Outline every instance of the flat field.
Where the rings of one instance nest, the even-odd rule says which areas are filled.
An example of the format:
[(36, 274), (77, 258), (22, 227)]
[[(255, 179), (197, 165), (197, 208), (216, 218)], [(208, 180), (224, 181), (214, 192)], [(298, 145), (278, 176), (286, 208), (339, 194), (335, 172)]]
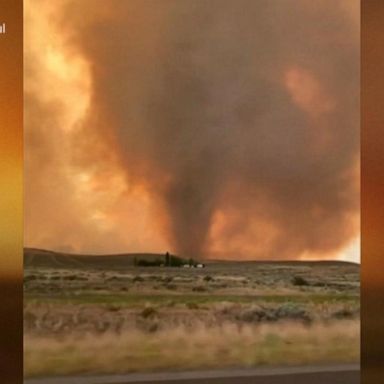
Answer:
[(118, 373), (127, 372), (297, 364), (357, 362), (359, 358), (359, 326), (360, 300), (359, 265), (339, 262), (210, 262), (203, 268), (134, 267), (130, 255), (120, 255), (113, 258), (60, 255), (52, 253), (40, 254), (35, 251), (26, 253), (24, 292), (25, 373), (26, 377), (52, 375)]

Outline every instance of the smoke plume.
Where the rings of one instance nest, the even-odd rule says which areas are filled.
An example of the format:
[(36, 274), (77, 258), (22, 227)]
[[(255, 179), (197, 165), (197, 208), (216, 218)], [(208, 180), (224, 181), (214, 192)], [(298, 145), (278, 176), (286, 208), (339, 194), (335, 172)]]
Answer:
[[(112, 152), (115, 167), (121, 170), (126, 185), (143, 189), (151, 202), (152, 216), (161, 235), (174, 252), (191, 257), (287, 258), (333, 254), (356, 236), (358, 230), (359, 80), (359, 41), (353, 1), (255, 0), (129, 0), (84, 0), (67, 2), (56, 21), (65, 35), (65, 48), (70, 55), (82, 57), (88, 65), (91, 85), (89, 105), (73, 139), (76, 144), (71, 161), (78, 167), (89, 169), (108, 162)], [(95, 142), (100, 143), (104, 150), (96, 149)]]

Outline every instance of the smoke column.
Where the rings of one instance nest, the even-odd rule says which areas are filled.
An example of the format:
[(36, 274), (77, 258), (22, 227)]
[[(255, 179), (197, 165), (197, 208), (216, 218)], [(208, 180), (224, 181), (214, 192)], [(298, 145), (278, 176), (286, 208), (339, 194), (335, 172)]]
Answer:
[[(85, 149), (88, 136), (96, 135), (117, 157), (128, 184), (143, 186), (154, 203), (159, 227), (174, 251), (188, 257), (207, 257), (228, 252), (234, 257), (293, 258), (308, 253), (324, 255), (338, 250), (354, 237), (358, 231), (359, 103), (359, 55), (358, 26), (348, 8), (354, 1), (195, 0), (142, 0), (118, 1), (85, 0), (67, 2), (58, 22), (67, 36), (67, 48), (74, 54), (80, 55), (90, 64), (91, 98), (87, 116), (81, 124), (78, 146)], [(89, 165), (92, 161), (81, 155), (76, 161)]]

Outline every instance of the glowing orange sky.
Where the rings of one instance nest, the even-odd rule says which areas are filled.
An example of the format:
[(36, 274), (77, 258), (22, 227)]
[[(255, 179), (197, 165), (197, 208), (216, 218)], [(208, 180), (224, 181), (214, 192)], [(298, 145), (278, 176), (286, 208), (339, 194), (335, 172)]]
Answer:
[[(119, 123), (116, 118), (102, 103), (98, 88), (98, 80), (105, 72), (101, 62), (90, 57), (98, 49), (91, 46), (86, 54), (79, 45), (74, 44), (71, 27), (63, 27), (62, 14), (75, 10), (74, 17), (87, 17), (84, 28), (89, 24), (106, 23), (112, 26), (114, 18), (119, 18), (119, 8), (124, 3), (115, 1), (116, 10), (102, 2), (91, 9), (88, 2), (30, 0), (25, 2), (25, 92), (26, 96), (25, 159), (26, 190), (25, 197), (25, 246), (90, 253), (103, 253), (176, 250), (169, 230), (170, 221), (166, 206), (156, 195), (150, 180), (136, 175), (136, 170), (130, 168), (129, 160), (122, 159), (120, 143), (112, 128)], [(326, 123), (328, 116), (339, 108), (341, 94), (323, 81), (317, 71), (288, 59), (280, 64), (281, 70), (273, 76), (291, 100), (293, 110), (298, 109), (307, 121), (308, 149), (320, 159), (338, 150), (332, 130)], [(253, 210), (258, 219), (253, 219), (240, 231), (234, 229), (244, 208), (233, 207), (225, 203), (215, 208), (208, 230), (208, 253), (220, 257), (237, 258), (252, 258), (267, 251), (274, 242), (278, 242), (283, 230), (262, 210), (271, 205), (271, 213), (276, 208), (270, 200), (261, 201)], [(348, 166), (348, 190), (353, 191), (351, 206), (343, 219), (344, 230), (339, 232), (343, 239), (323, 248), (301, 249), (299, 254), (289, 255), (296, 258), (340, 258), (357, 261), (359, 257), (359, 246), (358, 165), (359, 152), (355, 152), (354, 161)], [(124, 22), (125, 27), (141, 42), (140, 53), (153, 62), (165, 49), (160, 38), (142, 19), (149, 23), (153, 17), (153, 29), (166, 26), (167, 14), (162, 19), (143, 4), (132, 1), (131, 14)], [(339, 1), (340, 13), (346, 19), (342, 21), (349, 29), (350, 41), (344, 41), (344, 35), (340, 36), (341, 47), (358, 46), (359, 17), (358, 1)], [(323, 12), (332, 12), (331, 2), (313, 2), (299, 2), (297, 9), (312, 15), (319, 9)], [(232, 196), (245, 188), (240, 183), (224, 191), (221, 195)], [(311, 214), (316, 221), (326, 216), (321, 207), (314, 206)], [(162, 184), (168, 183), (169, 174), (158, 172), (157, 176)], [(313, 34), (323, 40), (322, 25)], [(78, 19), (72, 23), (80, 29), (84, 26)], [(144, 168), (151, 165), (144, 160), (137, 164)], [(320, 74), (327, 79), (327, 68)]]

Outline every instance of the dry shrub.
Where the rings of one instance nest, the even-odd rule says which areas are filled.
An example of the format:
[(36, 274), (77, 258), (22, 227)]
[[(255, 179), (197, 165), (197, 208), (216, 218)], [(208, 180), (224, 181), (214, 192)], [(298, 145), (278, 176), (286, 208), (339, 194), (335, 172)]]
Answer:
[(329, 325), (315, 324), (310, 326), (294, 323), (251, 325), (237, 326), (233, 324), (225, 324), (221, 326), (177, 327), (156, 330), (154, 334), (134, 329), (119, 334), (107, 333), (102, 335), (86, 334), (81, 338), (69, 335), (64, 338), (25, 336), (25, 376), (91, 373), (96, 374), (172, 369), (195, 369), (236, 366), (254, 366), (262, 364), (295, 364), (356, 362), (359, 358), (359, 323), (355, 321), (340, 321)]
[(295, 286), (308, 286), (310, 285), (308, 281), (304, 278), (301, 276), (294, 276), (292, 280), (292, 284)]
[(157, 313), (156, 309), (150, 306), (148, 306), (143, 309), (140, 315), (142, 315), (140, 316), (146, 319), (157, 315)]

